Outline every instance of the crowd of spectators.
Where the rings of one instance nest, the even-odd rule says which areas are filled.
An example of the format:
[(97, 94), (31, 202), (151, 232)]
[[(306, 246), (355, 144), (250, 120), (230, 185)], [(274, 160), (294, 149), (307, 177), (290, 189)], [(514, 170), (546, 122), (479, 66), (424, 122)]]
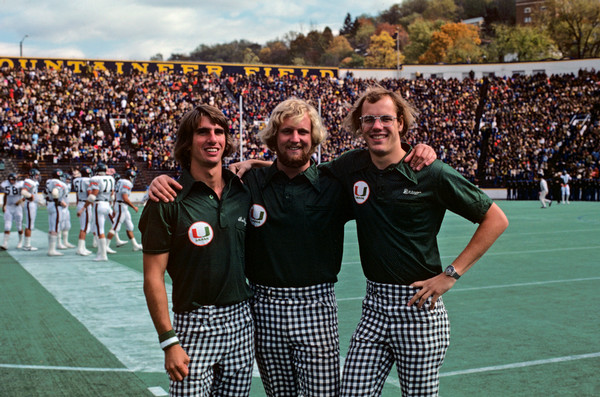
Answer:
[[(321, 149), (321, 159), (326, 161), (349, 149), (363, 145), (340, 127), (343, 118), (354, 101), (369, 85), (378, 84), (401, 92), (419, 111), (416, 126), (409, 132), (408, 143), (427, 143), (436, 150), (440, 159), (450, 164), (468, 178), (484, 186), (508, 187), (509, 182), (521, 180), (532, 181), (538, 173), (545, 172), (547, 177), (566, 169), (575, 179), (597, 179), (600, 162), (600, 132), (598, 118), (600, 95), (600, 73), (581, 71), (577, 74), (500, 77), (489, 77), (489, 89), (479, 128), (475, 128), (476, 111), (480, 100), (481, 79), (393, 79), (379, 81), (355, 78), (350, 73), (343, 79), (310, 77), (249, 75), (211, 75), (201, 72), (186, 74), (155, 73), (126, 75), (103, 71), (76, 74), (70, 70), (0, 69), (0, 151), (2, 155), (32, 161), (43, 159), (55, 162), (103, 161), (109, 164), (120, 162), (144, 162), (148, 169), (175, 171), (177, 167), (170, 153), (179, 118), (197, 103), (210, 103), (221, 109), (230, 120), (232, 130), (238, 140), (241, 122), (244, 141), (243, 158), (271, 159), (274, 155), (257, 140), (257, 132), (264, 126), (271, 111), (279, 102), (292, 96), (306, 99), (319, 108), (330, 136)], [(478, 162), (481, 152), (481, 130), (490, 132), (486, 161)], [(240, 94), (243, 99), (243, 116), (240, 121), (238, 105)], [(478, 179), (479, 166), (485, 167), (484, 180)], [(229, 161), (238, 160), (239, 150)], [(584, 120), (578, 124), (573, 119)]]

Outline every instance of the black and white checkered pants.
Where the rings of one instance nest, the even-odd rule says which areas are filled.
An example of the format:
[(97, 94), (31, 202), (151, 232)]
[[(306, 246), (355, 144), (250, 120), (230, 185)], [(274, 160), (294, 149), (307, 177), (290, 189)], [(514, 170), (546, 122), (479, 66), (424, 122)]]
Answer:
[(337, 307), (333, 283), (299, 288), (274, 288), (256, 285), (250, 285), (255, 292), (251, 305), (255, 323), (256, 357), (262, 380), (267, 396), (288, 397), (307, 396), (324, 396), (330, 397), (339, 395), (340, 375), (339, 340), (338, 330)]
[(191, 312), (181, 313), (174, 313), (174, 328), (182, 346), (190, 358), (189, 369), (189, 374), (182, 382), (170, 381), (170, 396), (249, 396), (254, 360), (253, 337), (254, 328), (248, 300), (234, 305), (222, 307), (212, 306), (203, 306)]
[(450, 330), (449, 320), (442, 299), (438, 299), (433, 311), (429, 310), (431, 297), (420, 310), (414, 305), (408, 308), (407, 303), (419, 289), (402, 285), (381, 284), (367, 281), (367, 293), (363, 303), (362, 317), (352, 337), (342, 376), (342, 396), (379, 396), (394, 362), (397, 367), (403, 396), (437, 396), (439, 389), (439, 371), (449, 344)]

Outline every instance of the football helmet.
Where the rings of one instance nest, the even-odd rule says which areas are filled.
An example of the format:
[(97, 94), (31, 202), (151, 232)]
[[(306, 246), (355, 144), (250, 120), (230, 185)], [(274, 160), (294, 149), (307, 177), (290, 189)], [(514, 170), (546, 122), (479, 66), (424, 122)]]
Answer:
[(133, 182), (137, 175), (137, 173), (136, 171), (132, 169), (128, 169), (125, 173), (125, 177), (131, 181)]
[(55, 169), (52, 173), (51, 175), (53, 179), (58, 179), (62, 181), (66, 180), (65, 179), (65, 175), (64, 172), (60, 169)]
[(41, 178), (41, 174), (39, 170), (35, 168), (32, 168), (29, 172), (29, 174), (30, 178), (34, 180), (39, 182)]
[(89, 177), (93, 176), (93, 172), (91, 167), (87, 166), (83, 166), (81, 169), (81, 175), (84, 177)]
[(95, 174), (104, 173), (106, 173), (108, 168), (106, 164), (102, 162), (98, 162), (95, 168)]

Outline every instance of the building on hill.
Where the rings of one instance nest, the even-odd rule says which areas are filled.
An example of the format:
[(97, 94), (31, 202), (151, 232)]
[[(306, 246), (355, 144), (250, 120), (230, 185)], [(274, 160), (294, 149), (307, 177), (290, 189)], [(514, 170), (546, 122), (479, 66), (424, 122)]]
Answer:
[(516, 0), (516, 24), (522, 26), (533, 26), (536, 22), (536, 15), (541, 11), (545, 9), (545, 0)]

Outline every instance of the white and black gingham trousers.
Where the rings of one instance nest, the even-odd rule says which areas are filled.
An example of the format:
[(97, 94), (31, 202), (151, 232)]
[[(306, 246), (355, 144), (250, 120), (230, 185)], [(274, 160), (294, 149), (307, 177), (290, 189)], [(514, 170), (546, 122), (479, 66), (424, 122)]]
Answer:
[(363, 303), (362, 316), (352, 337), (342, 376), (342, 396), (380, 396), (385, 381), (395, 361), (397, 367), (403, 396), (437, 396), (439, 389), (439, 371), (449, 344), (450, 326), (447, 313), (441, 297), (437, 302), (433, 311), (429, 311), (431, 297), (420, 310), (414, 305), (408, 308), (407, 304), (419, 288), (400, 285), (381, 284), (367, 281), (367, 293)]
[(250, 284), (255, 294), (251, 300), (252, 312), (255, 322), (256, 358), (265, 390), (267, 396), (285, 397), (310, 396), (330, 397), (339, 395), (340, 375), (339, 340), (338, 330), (337, 307), (333, 283), (298, 288), (275, 288)]
[(254, 328), (248, 300), (234, 305), (222, 307), (212, 306), (203, 306), (191, 312), (181, 313), (174, 313), (174, 328), (182, 346), (190, 358), (189, 369), (189, 375), (180, 382), (170, 380), (170, 396), (198, 396), (207, 397), (211, 396), (236, 397), (248, 396), (250, 391), (254, 360), (253, 337)]

